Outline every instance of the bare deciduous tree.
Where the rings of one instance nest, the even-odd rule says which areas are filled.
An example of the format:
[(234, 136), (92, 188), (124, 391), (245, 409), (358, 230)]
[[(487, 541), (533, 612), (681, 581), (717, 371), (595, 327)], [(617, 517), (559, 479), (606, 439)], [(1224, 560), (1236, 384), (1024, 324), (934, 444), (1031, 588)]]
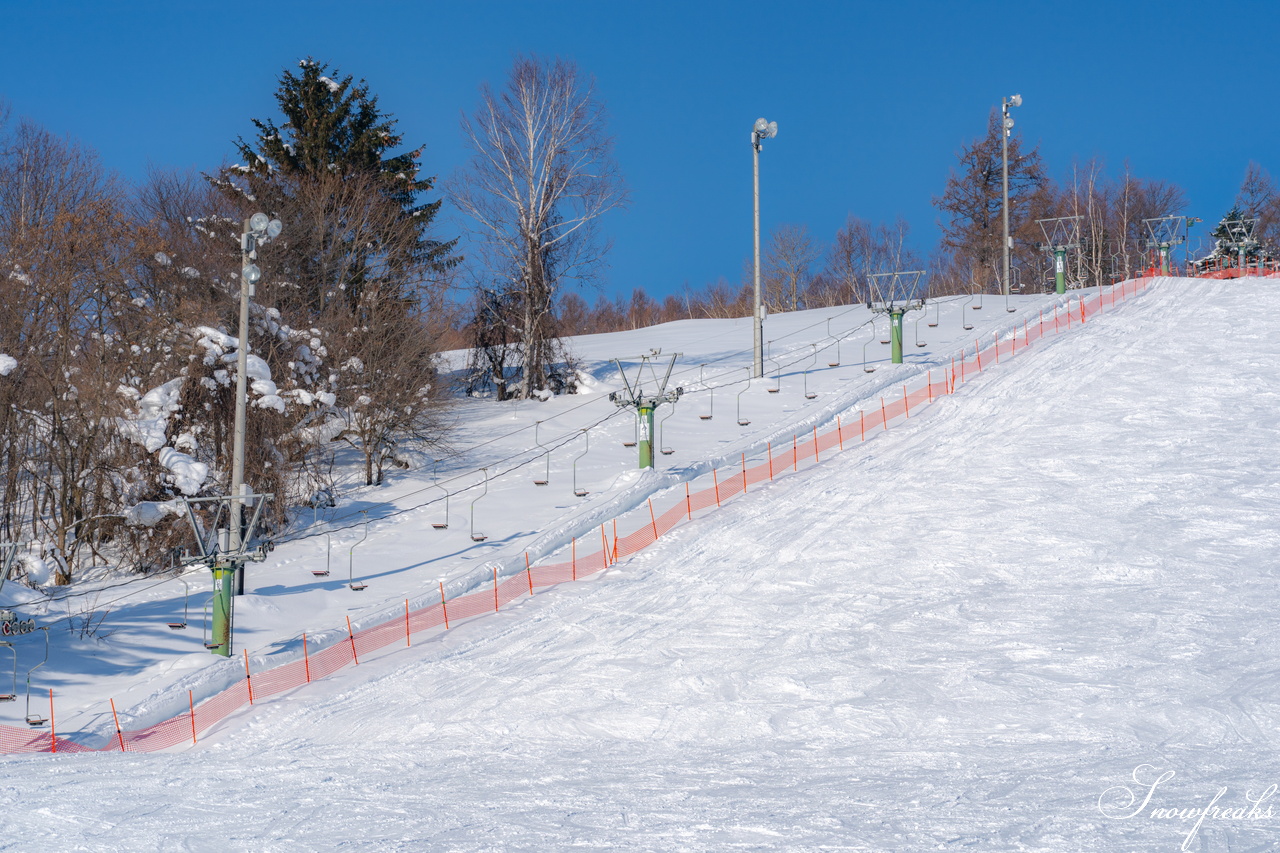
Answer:
[(483, 85), (480, 106), (472, 117), (463, 117), (462, 128), (472, 156), (469, 166), (450, 181), (447, 189), (452, 200), (472, 221), (476, 260), (483, 271), (476, 276), (490, 287), (499, 280), (520, 296), (519, 328), (521, 371), (513, 394), (526, 399), (550, 384), (557, 354), (555, 350), (554, 309), (558, 286), (566, 279), (589, 279), (597, 273), (607, 246), (599, 238), (596, 225), (603, 214), (626, 203), (626, 192), (612, 156), (612, 140), (606, 131), (606, 115), (591, 83), (572, 62), (524, 57), (516, 59), (504, 88), (498, 93)]
[(784, 224), (777, 227), (773, 232), (762, 263), (768, 305), (775, 310), (798, 310), (805, 292), (812, 279), (812, 267), (822, 255), (822, 248), (819, 243), (812, 239), (805, 225)]

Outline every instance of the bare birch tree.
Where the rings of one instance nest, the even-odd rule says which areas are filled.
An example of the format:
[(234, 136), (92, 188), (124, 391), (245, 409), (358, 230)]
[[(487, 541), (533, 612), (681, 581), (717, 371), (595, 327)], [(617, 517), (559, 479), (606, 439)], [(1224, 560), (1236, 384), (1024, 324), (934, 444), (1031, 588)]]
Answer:
[(521, 367), (512, 395), (525, 399), (555, 383), (556, 342), (554, 306), (559, 285), (567, 279), (591, 279), (600, 267), (608, 243), (600, 241), (596, 225), (601, 215), (626, 203), (627, 194), (612, 154), (612, 138), (606, 133), (606, 115), (590, 79), (584, 77), (574, 63), (558, 59), (552, 62), (522, 56), (515, 61), (505, 87), (498, 93), (483, 85), (480, 106), (472, 117), (462, 117), (462, 131), (472, 154), (470, 165), (447, 184), (450, 199), (471, 219), (478, 276), (490, 290), (500, 282), (520, 297), (518, 327)]

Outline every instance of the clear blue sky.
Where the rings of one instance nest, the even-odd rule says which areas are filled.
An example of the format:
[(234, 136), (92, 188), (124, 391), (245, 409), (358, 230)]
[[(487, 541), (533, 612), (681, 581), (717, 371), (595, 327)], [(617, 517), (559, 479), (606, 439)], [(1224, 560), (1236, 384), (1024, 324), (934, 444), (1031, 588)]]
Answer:
[[(806, 223), (814, 236), (828, 242), (849, 212), (874, 221), (907, 218), (918, 250), (928, 252), (938, 237), (932, 197), (941, 192), (959, 146), (983, 133), (988, 110), (1016, 91), (1024, 96), (1015, 132), (1038, 144), (1054, 176), (1062, 177), (1074, 161), (1099, 156), (1117, 171), (1127, 160), (1136, 175), (1180, 183), (1190, 199), (1188, 214), (1216, 221), (1229, 207), (1250, 159), (1279, 174), (1280, 113), (1274, 100), (1280, 3), (1245, 0), (1226, 5), (1184, 2), (742, 2), (278, 2), (274, 3), (0, 2), (0, 92), (18, 114), (86, 144), (127, 179), (140, 180), (149, 166), (212, 170), (232, 155), (231, 140), (251, 133), (250, 117), (276, 117), (273, 92), (281, 70), (308, 55), (368, 81), (411, 144), (426, 142), (425, 173), (445, 176), (464, 162), (457, 119), (476, 105), (482, 80), (500, 86), (515, 53), (570, 57), (598, 80), (633, 203), (602, 223), (614, 242), (605, 290), (616, 294), (641, 284), (657, 295), (726, 278), (738, 282), (751, 249), (751, 124), (760, 115), (780, 124), (762, 155), (762, 220), (765, 231), (780, 223)], [(440, 237), (458, 232), (445, 216)]]

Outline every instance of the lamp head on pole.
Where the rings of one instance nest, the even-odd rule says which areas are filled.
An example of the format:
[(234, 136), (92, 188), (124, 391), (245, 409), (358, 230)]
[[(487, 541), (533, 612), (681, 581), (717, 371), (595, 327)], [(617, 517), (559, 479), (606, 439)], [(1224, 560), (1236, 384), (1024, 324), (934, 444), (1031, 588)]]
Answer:
[(763, 139), (776, 137), (778, 128), (776, 121), (770, 122), (762, 117), (757, 119), (753, 127), (752, 136), (752, 143), (758, 150)]

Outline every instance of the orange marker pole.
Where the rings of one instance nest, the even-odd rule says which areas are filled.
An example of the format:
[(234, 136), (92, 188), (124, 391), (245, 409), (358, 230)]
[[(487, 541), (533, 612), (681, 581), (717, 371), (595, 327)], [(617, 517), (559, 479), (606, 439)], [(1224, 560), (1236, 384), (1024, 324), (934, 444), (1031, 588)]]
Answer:
[(884, 399), (885, 398), (881, 397), (882, 411), (882, 431), (887, 431), (887, 413), (885, 408)]
[(843, 450), (842, 420), (840, 416), (837, 416), (837, 428), (839, 444), (839, 448), (842, 452)]
[(447, 606), (442, 581), (439, 583), (443, 616), (446, 629), (447, 631), (449, 628), (449, 622), (447, 614)]
[(495, 565), (492, 569), (494, 588), (494, 600), (495, 612), (499, 612), (498, 582), (497, 570)]
[(251, 678), (249, 668), (249, 663), (247, 653), (247, 648), (243, 650), (244, 663), (249, 701), (251, 707), (254, 703), (254, 701)]
[(713, 468), (713, 483), (715, 491), (715, 497), (718, 509), (721, 506), (718, 485), (718, 480), (717, 469)]
[(411, 647), (411, 636), (409, 614), (409, 603), (407, 598), (405, 601), (405, 624), (406, 646)]
[(816, 464), (820, 462), (819, 454), (818, 437), (816, 423), (813, 428), (814, 455)]
[(189, 711), (191, 728), (192, 742), (195, 746), (197, 742), (196, 733), (196, 727), (194, 715), (194, 706), (193, 691), (189, 689)]
[(358, 657), (354, 641), (354, 637), (349, 615), (346, 617), (349, 631), (349, 639), (350, 645), (353, 655), (353, 660), (356, 665), (359, 665)]
[(797, 437), (793, 433), (793, 470), (798, 470), (798, 448)]
[(525, 552), (526, 571), (530, 595), (534, 595), (528, 551)]
[[(745, 463), (745, 451), (741, 458), (743, 485), (743, 493), (747, 493), (747, 469)], [(656, 529), (655, 530), (655, 539), (657, 538)]]
[[(647, 499), (647, 503), (651, 517), (651, 527), (654, 539), (656, 542), (658, 538), (658, 533), (656, 525), (656, 519), (651, 499)], [(744, 490), (745, 488), (745, 468), (744, 470)]]
[(860, 422), (861, 440), (865, 442), (865, 413), (862, 411), (860, 411)]
[(571, 546), (571, 573), (572, 580), (576, 581), (576, 537), (572, 539)]
[[(57, 753), (56, 732), (56, 726), (54, 714), (53, 692), (50, 687), (49, 692), (50, 720), (51, 736), (51, 752)], [(193, 735), (193, 743), (194, 741), (194, 733)]]
[(122, 733), (113, 699), (110, 699), (114, 722), (117, 733), (118, 743), (122, 752), (125, 752), (125, 745), (122, 737)]
[(909, 401), (906, 386), (904, 383), (903, 388), (904, 414), (906, 418), (909, 419)]
[(306, 634), (305, 631), (302, 635), (302, 639), (304, 655), (304, 670), (306, 677), (306, 682), (310, 684), (311, 678), (309, 668), (309, 660), (308, 647)]

